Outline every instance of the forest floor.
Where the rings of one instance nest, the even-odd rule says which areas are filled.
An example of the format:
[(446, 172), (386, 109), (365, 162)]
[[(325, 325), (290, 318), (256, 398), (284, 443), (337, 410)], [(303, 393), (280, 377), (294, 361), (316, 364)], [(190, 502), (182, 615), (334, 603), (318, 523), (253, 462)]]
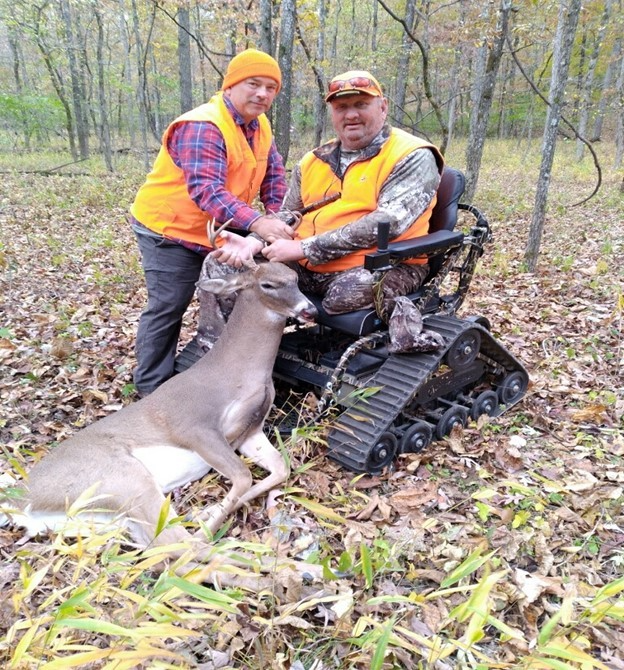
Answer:
[[(293, 473), (280, 495), (258, 500), (238, 514), (215, 545), (224, 554), (244, 547), (258, 553), (271, 550), (327, 565), (327, 581), (312, 588), (284, 583), (276, 571), (274, 592), (214, 591), (150, 569), (150, 559), (132, 552), (118, 531), (75, 540), (60, 534), (49, 540), (25, 540), (19, 528), (0, 527), (0, 666), (8, 668), (226, 668), (320, 670), (332, 668), (624, 668), (624, 415), (624, 223), (620, 175), (612, 173), (604, 155), (604, 182), (597, 196), (581, 207), (570, 207), (590, 193), (596, 180), (588, 159), (577, 164), (570, 147), (562, 147), (556, 160), (538, 271), (526, 273), (523, 261), (539, 161), (538, 148), (489, 143), (475, 201), (491, 222), (495, 238), (482, 259), (461, 315), (486, 315), (497, 338), (530, 369), (531, 384), (524, 400), (499, 418), (472, 424), (421, 453), (402, 456), (392, 470), (379, 476), (353, 476), (324, 457), (323, 425), (287, 444)], [(17, 478), (54, 443), (135, 399), (131, 379), (134, 335), (145, 295), (136, 246), (124, 216), (144, 174), (135, 168), (126, 174), (69, 176), (5, 173), (0, 198), (0, 429), (2, 470)], [(176, 494), (178, 511), (187, 512), (221, 495), (224, 483), (212, 474)], [(0, 168), (16, 167), (17, 159), (0, 156)], [(196, 308), (189, 312), (185, 338), (192, 332)]]

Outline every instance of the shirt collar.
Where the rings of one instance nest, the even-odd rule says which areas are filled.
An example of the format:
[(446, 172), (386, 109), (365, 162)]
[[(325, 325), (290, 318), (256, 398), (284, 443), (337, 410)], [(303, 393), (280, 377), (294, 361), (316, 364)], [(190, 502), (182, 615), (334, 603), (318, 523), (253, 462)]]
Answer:
[(231, 101), (229, 97), (223, 95), (223, 100), (228, 110), (232, 116), (236, 124), (251, 131), (255, 131), (259, 126), (259, 122), (257, 118), (254, 119), (246, 126), (243, 118)]
[[(321, 160), (327, 163), (336, 175), (342, 176), (341, 164), (341, 141), (334, 139), (313, 150), (313, 153)], [(351, 162), (368, 160), (375, 156), (380, 152), (381, 148), (391, 135), (391, 126), (386, 123), (375, 138), (365, 147), (359, 151), (359, 155)]]

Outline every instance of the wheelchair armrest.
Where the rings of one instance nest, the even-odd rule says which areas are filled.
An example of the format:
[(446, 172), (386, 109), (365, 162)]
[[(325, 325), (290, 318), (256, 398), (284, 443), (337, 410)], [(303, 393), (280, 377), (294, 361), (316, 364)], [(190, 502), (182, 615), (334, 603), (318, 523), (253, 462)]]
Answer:
[(458, 246), (463, 243), (464, 235), (462, 232), (456, 232), (444, 230), (440, 230), (414, 239), (388, 244), (388, 251), (392, 257), (401, 259), (439, 252), (452, 247)]
[(391, 258), (400, 260), (433, 254), (461, 245), (464, 239), (464, 233), (445, 230), (440, 230), (423, 236), (399, 242), (390, 243), (386, 250), (381, 250), (366, 255), (364, 261), (365, 268), (371, 271), (386, 269)]

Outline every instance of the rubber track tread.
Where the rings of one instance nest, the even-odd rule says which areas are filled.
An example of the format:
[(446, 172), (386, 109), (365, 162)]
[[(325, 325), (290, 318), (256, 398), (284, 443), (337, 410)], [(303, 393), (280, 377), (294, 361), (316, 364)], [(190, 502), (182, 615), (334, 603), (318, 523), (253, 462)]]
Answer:
[(370, 472), (369, 457), (372, 450), (384, 433), (389, 430), (400, 413), (421, 387), (439, 367), (448, 351), (465, 330), (477, 329), (481, 336), (480, 353), (498, 365), (506, 373), (516, 370), (524, 370), (522, 364), (493, 338), (485, 328), (471, 321), (462, 321), (450, 316), (433, 316), (426, 320), (425, 327), (438, 332), (445, 338), (446, 348), (431, 353), (391, 354), (367, 383), (367, 387), (379, 387), (379, 391), (369, 397), (358, 400), (338, 418), (329, 434), (328, 447), (329, 457), (355, 472)]

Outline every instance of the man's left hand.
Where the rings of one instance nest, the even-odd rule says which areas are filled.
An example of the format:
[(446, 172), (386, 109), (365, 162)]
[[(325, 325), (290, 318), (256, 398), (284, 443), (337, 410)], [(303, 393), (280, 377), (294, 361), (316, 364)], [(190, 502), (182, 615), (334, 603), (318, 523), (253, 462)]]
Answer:
[(271, 262), (283, 262), (296, 261), (305, 258), (302, 249), (301, 240), (290, 240), (278, 239), (262, 250), (262, 254)]
[(278, 216), (271, 214), (272, 215), (261, 216), (252, 223), (249, 230), (255, 233), (268, 242), (271, 243), (279, 239), (283, 239), (290, 240), (294, 237), (295, 233), (292, 227), (281, 220)]

